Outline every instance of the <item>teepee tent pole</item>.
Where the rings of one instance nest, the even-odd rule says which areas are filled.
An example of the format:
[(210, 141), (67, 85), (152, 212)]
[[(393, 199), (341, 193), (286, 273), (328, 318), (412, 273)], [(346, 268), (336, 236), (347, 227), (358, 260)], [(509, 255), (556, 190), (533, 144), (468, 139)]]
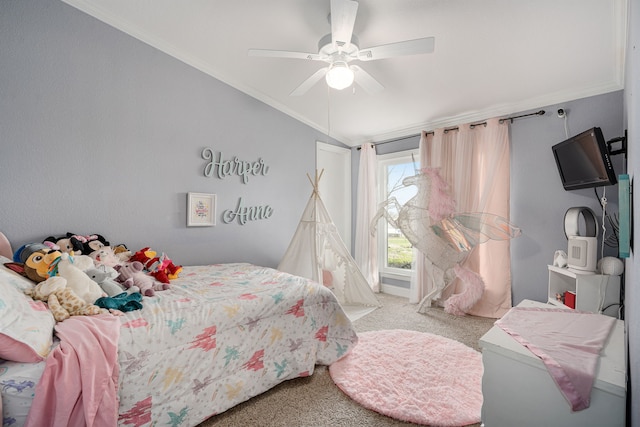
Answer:
[(315, 181), (313, 180), (312, 179), (308, 173), (306, 174), (312, 186), (313, 190), (312, 196), (320, 198), (319, 193), (319, 183), (322, 176), (324, 172), (324, 169), (322, 169), (319, 175), (317, 170), (316, 169), (315, 176)]

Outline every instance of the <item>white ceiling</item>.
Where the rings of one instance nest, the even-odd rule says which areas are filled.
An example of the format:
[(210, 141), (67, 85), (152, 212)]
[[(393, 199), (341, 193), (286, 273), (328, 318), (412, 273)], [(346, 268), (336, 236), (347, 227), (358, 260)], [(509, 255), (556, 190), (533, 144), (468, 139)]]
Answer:
[(247, 56), (248, 48), (287, 50), (317, 53), (319, 39), (330, 32), (328, 0), (62, 0), (67, 3), (161, 50), (311, 126), (351, 146), (401, 137), (440, 127), (481, 120), (622, 89), (627, 21), (627, 0), (360, 0), (354, 31), (362, 48), (422, 37), (435, 37), (435, 53), (358, 63), (386, 88), (380, 93), (371, 96), (356, 86), (342, 91), (328, 90), (323, 79), (302, 97), (290, 97), (289, 93), (320, 67), (327, 65), (322, 62)]

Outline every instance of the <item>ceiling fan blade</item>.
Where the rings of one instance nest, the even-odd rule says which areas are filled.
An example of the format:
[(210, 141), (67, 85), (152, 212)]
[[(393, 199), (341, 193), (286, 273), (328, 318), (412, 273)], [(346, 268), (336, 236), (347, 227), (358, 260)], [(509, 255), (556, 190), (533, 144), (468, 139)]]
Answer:
[(300, 96), (304, 94), (313, 86), (320, 80), (325, 76), (329, 68), (330, 67), (325, 67), (320, 69), (313, 74), (303, 82), (295, 89), (291, 92), (289, 96)]
[(424, 38), (387, 44), (359, 50), (358, 59), (362, 61), (366, 61), (382, 59), (400, 56), (419, 54), (430, 53), (434, 51), (435, 40), (433, 36), (432, 37)]
[(382, 91), (384, 88), (379, 82), (368, 73), (360, 67), (352, 64), (350, 68), (354, 71), (354, 79), (356, 83), (364, 89), (367, 93), (371, 94), (375, 94)]
[(339, 49), (348, 48), (351, 43), (352, 35), (358, 7), (358, 2), (350, 0), (331, 0), (330, 6), (331, 8), (331, 23), (332, 43)]
[(276, 50), (260, 49), (248, 49), (248, 56), (264, 57), (283, 58), (301, 59), (314, 60), (321, 60), (319, 55), (314, 53), (310, 53), (289, 51)]

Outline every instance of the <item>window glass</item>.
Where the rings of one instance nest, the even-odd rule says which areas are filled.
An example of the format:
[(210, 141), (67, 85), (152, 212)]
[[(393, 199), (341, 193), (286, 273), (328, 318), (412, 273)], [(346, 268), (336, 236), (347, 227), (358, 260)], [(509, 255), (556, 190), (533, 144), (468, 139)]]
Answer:
[[(397, 217), (398, 208), (402, 206), (415, 195), (417, 190), (415, 186), (407, 187), (403, 185), (404, 178), (415, 175), (417, 164), (413, 162), (417, 155), (417, 151), (413, 150), (409, 152), (394, 153), (390, 155), (379, 156), (379, 189), (381, 202), (395, 197), (397, 204), (391, 203), (387, 205), (387, 211), (391, 217)], [(410, 274), (413, 260), (413, 252), (411, 244), (400, 231), (384, 220), (379, 223), (379, 245), (381, 256), (380, 268), (382, 272), (404, 275)]]

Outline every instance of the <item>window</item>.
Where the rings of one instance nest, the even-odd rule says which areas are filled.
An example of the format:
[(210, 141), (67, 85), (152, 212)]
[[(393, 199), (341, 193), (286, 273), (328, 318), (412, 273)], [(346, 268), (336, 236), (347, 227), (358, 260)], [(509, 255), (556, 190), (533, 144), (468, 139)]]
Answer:
[[(378, 156), (378, 171), (379, 201), (385, 201), (394, 196), (400, 206), (404, 205), (410, 199), (415, 196), (417, 190), (415, 186), (404, 187), (403, 178), (415, 175), (418, 164), (418, 150), (412, 150)], [(381, 220), (378, 226), (379, 249), (380, 257), (379, 264), (381, 273), (387, 277), (400, 276), (404, 278), (410, 275), (412, 271), (413, 251), (410, 243), (402, 233), (391, 225), (385, 220)], [(386, 209), (394, 218), (397, 214), (397, 209), (391, 204)]]

